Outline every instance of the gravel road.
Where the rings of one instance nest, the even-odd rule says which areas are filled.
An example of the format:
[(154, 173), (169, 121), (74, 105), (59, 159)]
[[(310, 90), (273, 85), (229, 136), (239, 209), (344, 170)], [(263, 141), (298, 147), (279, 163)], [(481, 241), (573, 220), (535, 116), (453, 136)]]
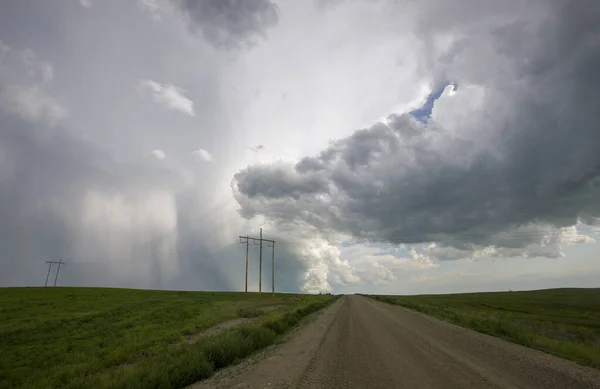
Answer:
[(538, 389), (600, 388), (600, 371), (589, 368), (493, 337), (471, 331), (401, 307), (389, 305), (360, 296), (345, 296), (328, 308), (310, 323), (295, 332), (288, 341), (236, 367), (222, 371), (210, 380), (198, 384), (193, 388), (297, 388), (326, 389), (349, 388), (517, 388)]

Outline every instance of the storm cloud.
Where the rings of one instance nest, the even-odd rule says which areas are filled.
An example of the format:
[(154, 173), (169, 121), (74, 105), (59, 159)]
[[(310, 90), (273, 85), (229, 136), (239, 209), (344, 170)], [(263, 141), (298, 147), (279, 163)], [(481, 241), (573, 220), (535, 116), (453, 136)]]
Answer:
[(193, 30), (199, 30), (208, 41), (216, 47), (235, 48), (255, 43), (260, 39), (266, 37), (266, 31), (277, 24), (279, 12), (277, 5), (270, 0), (172, 0), (187, 16)]
[[(0, 273), (0, 283), (6, 285), (37, 285), (44, 280), (43, 260), (62, 259), (68, 263), (60, 274), (68, 285), (128, 286), (188, 289), (199, 287), (211, 290), (228, 290), (243, 286), (243, 273), (232, 269), (243, 269), (243, 247), (237, 244), (224, 246), (216, 251), (210, 243), (220, 239), (219, 228), (223, 228), (223, 222), (218, 219), (219, 208), (206, 208), (207, 197), (186, 184), (184, 176), (159, 164), (151, 165), (124, 164), (113, 160), (104, 150), (89, 144), (59, 126), (50, 135), (46, 127), (42, 131), (15, 117), (0, 114), (3, 126), (0, 136), (0, 233), (0, 250), (5, 266), (10, 266), (10, 271)], [(280, 290), (296, 292), (305, 265), (293, 256), (283, 243), (277, 246)], [(257, 282), (256, 263), (258, 256), (253, 249), (251, 276), (252, 286)], [(266, 279), (264, 287), (271, 285)]]
[[(432, 31), (458, 37), (446, 51), (430, 61), (434, 80), (450, 79), (461, 87), (455, 90), (450, 85), (433, 104), (431, 117), (422, 122), (410, 114), (392, 114), (385, 120), (334, 142), (315, 156), (307, 156), (297, 162), (253, 165), (238, 172), (232, 182), (243, 216), (261, 215), (282, 226), (300, 220), (308, 226), (343, 234), (359, 239), (411, 244), (431, 242), (471, 251), (475, 247), (518, 248), (520, 254), (531, 244), (541, 245), (555, 229), (572, 226), (579, 222), (595, 224), (600, 213), (600, 117), (598, 113), (600, 82), (600, 27), (594, 21), (600, 17), (600, 6), (592, 2), (553, 2), (532, 6), (539, 14), (529, 14), (503, 6), (494, 12), (489, 2), (478, 2), (471, 7), (452, 7), (474, 12), (432, 23), (427, 36), (433, 36)], [(535, 253), (552, 257), (555, 250)]]
[[(532, 0), (388, 1), (218, 1), (162, 0), (51, 2), (35, 0), (0, 3), (0, 286), (43, 285), (47, 269), (44, 261), (63, 259), (58, 285), (220, 290), (244, 290), (245, 248), (237, 236), (264, 234), (275, 241), (276, 290), (292, 292), (425, 292), (446, 274), (498, 274), (495, 285), (507, 288), (506, 280), (538, 274), (536, 285), (557, 286), (575, 278), (582, 287), (600, 273), (595, 254), (597, 236), (599, 176), (598, 67), (598, 5), (592, 1)], [(258, 247), (250, 246), (250, 290), (258, 290)], [(270, 288), (270, 261), (263, 263), (263, 288)], [(482, 277), (471, 277), (481, 290), (496, 287)], [(462, 290), (458, 280), (446, 290)]]

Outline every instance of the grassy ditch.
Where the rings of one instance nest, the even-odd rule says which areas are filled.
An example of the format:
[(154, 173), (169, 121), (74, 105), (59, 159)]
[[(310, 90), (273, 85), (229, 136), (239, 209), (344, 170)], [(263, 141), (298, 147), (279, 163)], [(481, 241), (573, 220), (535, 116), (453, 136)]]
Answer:
[[(331, 303), (331, 297), (307, 295), (278, 294), (274, 298), (259, 298), (258, 294), (194, 292), (149, 291), (114, 289), (70, 288), (5, 288), (0, 290), (0, 388), (179, 388), (210, 376), (214, 371), (275, 342), (279, 333), (269, 328), (274, 326), (286, 331), (302, 317)], [(183, 341), (187, 336), (201, 332), (217, 324), (240, 316), (256, 317), (257, 323), (242, 325), (189, 345)], [(286, 310), (276, 315), (255, 315), (261, 307), (285, 306)]]
[(402, 306), (484, 333), (495, 336), (589, 366), (600, 369), (600, 289), (552, 289), (546, 290), (519, 292), (475, 293), (465, 294), (405, 296), (367, 296), (383, 302)]

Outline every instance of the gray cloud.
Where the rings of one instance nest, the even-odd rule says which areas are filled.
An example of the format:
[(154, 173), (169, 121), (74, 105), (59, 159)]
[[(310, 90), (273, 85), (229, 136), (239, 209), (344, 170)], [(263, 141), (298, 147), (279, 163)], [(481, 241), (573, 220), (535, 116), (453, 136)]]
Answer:
[(178, 87), (172, 84), (164, 84), (164, 85), (152, 80), (141, 80), (139, 86), (142, 92), (150, 91), (152, 95), (152, 99), (155, 103), (163, 105), (166, 109), (176, 110), (191, 116), (195, 116), (193, 101), (184, 95), (185, 91)]
[[(59, 280), (60, 285), (222, 290), (243, 289), (242, 269), (244, 254), (240, 245), (229, 246), (245, 228), (231, 224), (236, 215), (223, 209), (231, 200), (216, 202), (215, 183), (223, 172), (199, 169), (190, 157), (190, 145), (201, 144), (218, 154), (226, 149), (217, 141), (221, 137), (229, 138), (221, 97), (216, 93), (219, 67), (211, 52), (193, 53), (185, 49), (187, 33), (180, 25), (148, 25), (147, 19), (134, 2), (121, 3), (99, 2), (89, 9), (76, 6), (50, 7), (43, 0), (29, 4), (2, 5), (0, 29), (0, 93), (7, 98), (0, 103), (0, 264), (0, 286), (41, 285), (46, 275), (45, 261), (60, 258), (67, 262)], [(188, 113), (197, 112), (201, 120), (172, 115), (139, 97), (135, 87), (137, 80), (161, 78), (158, 102)], [(277, 259), (281, 272), (291, 269), (279, 290), (296, 291), (302, 264), (286, 253), (281, 244)], [(35, 24), (43, 19), (52, 33), (42, 35), (22, 26)], [(172, 83), (193, 91), (198, 107), (193, 107)], [(68, 107), (69, 115), (53, 115), (51, 101), (59, 101), (55, 96), (61, 96), (59, 107)], [(15, 89), (39, 91), (43, 99), (34, 100), (15, 93)], [(163, 150), (169, 157), (161, 162), (151, 155), (152, 149)], [(203, 63), (200, 71), (189, 63)], [(127, 36), (126, 40), (112, 38)]]
[(271, 198), (276, 198), (291, 197), (296, 199), (303, 195), (310, 194), (327, 193), (328, 189), (328, 183), (320, 177), (314, 174), (297, 174), (286, 165), (266, 165), (264, 166), (251, 166), (242, 172), (235, 175), (238, 189), (248, 196), (253, 198), (260, 196)]
[[(184, 184), (182, 177), (158, 164), (150, 165), (125, 164), (113, 160), (101, 149), (78, 139), (62, 128), (56, 128), (51, 134), (15, 117), (0, 114), (3, 129), (0, 134), (0, 250), (4, 271), (0, 273), (0, 285), (39, 285), (45, 279), (45, 260), (61, 258), (67, 262), (59, 281), (61, 285), (149, 287), (180, 289), (230, 290), (243, 288), (244, 248), (240, 245), (227, 245), (215, 251), (214, 242), (219, 240), (223, 224), (216, 215), (222, 212), (222, 208), (207, 206), (207, 198)], [(278, 273), (277, 286), (280, 291), (296, 292), (305, 268), (284, 241), (278, 240), (276, 256)], [(251, 254), (250, 284), (253, 289), (257, 283), (258, 253), (253, 246)], [(267, 249), (263, 287), (270, 288), (270, 249)]]
[(0, 40), (0, 108), (5, 112), (16, 115), (28, 121), (46, 123), (50, 125), (55, 125), (67, 116), (67, 111), (57, 99), (48, 92), (48, 84), (53, 80), (53, 68), (49, 63), (41, 59), (30, 49), (13, 48)]
[[(273, 37), (245, 56), (222, 55), (189, 34), (189, 25), (217, 48), (240, 48), (260, 41), (279, 21), (272, 2), (94, 1), (92, 8), (37, 0), (0, 5), (0, 92), (4, 92), (0, 120), (0, 285), (41, 285), (46, 275), (45, 259), (67, 260), (59, 285), (230, 290), (243, 288), (244, 248), (235, 238), (264, 226), (267, 237), (277, 240), (276, 258), (278, 291), (324, 291), (344, 285), (400, 281), (413, 270), (434, 267), (433, 258), (559, 255), (560, 244), (590, 241), (583, 226), (558, 231), (554, 226), (574, 224), (577, 215), (590, 224), (597, 213), (589, 196), (596, 196), (597, 137), (590, 133), (598, 124), (595, 115), (594, 35), (595, 7), (558, 9), (559, 1), (464, 0), (458, 3), (426, 0), (405, 8), (406, 2), (340, 1), (328, 8), (305, 2), (280, 3), (285, 16)], [(228, 185), (233, 174), (250, 161), (267, 160), (311, 149), (349, 124), (378, 116), (396, 101), (404, 107), (423, 83), (437, 85), (450, 81), (460, 86), (454, 96), (443, 95), (435, 103), (430, 120), (423, 123), (401, 114), (340, 140), (296, 162), (256, 165), (238, 172), (232, 186), (246, 220), (240, 219)], [(384, 255), (385, 243), (370, 251), (361, 244), (353, 254), (339, 245), (345, 234), (411, 244)], [(146, 85), (151, 99), (189, 115), (174, 114), (136, 93), (138, 80), (159, 80), (161, 84)], [(215, 164), (194, 163), (200, 146), (215, 155)], [(251, 288), (257, 289), (257, 248), (251, 247)], [(267, 146), (250, 153), (247, 148), (259, 139)], [(168, 158), (158, 161), (150, 151), (162, 150)], [(263, 286), (270, 287), (268, 260)], [(425, 239), (436, 241), (437, 245), (413, 244)], [(44, 25), (43, 34), (26, 26)], [(316, 20), (325, 27), (306, 30)], [(281, 93), (290, 93), (282, 106)], [(322, 124), (333, 123), (331, 133)]]
[[(47, 128), (37, 129), (28, 124), (5, 115), (0, 115), (2, 126), (0, 138), (2, 161), (2, 171), (0, 175), (0, 186), (2, 229), (1, 249), (4, 266), (12, 267), (11, 272), (3, 272), (3, 283), (18, 284), (19, 278), (31, 280), (43, 261), (53, 258), (68, 258), (70, 262), (99, 261), (99, 264), (122, 259), (119, 254), (131, 253), (136, 247), (147, 246), (143, 253), (160, 252), (159, 248), (167, 238), (158, 235), (162, 232), (159, 220), (146, 219), (150, 224), (147, 229), (142, 227), (144, 220), (135, 218), (133, 206), (148, 194), (165, 192), (167, 188), (181, 186), (173, 176), (164, 171), (138, 166), (129, 166), (112, 161), (102, 150), (74, 138), (61, 128), (51, 131)], [(131, 214), (116, 215), (115, 212), (130, 210)], [(149, 255), (146, 259), (150, 264), (157, 259)], [(109, 231), (112, 226), (116, 234), (111, 237)], [(33, 265), (34, 273), (25, 271)]]
[[(435, 103), (431, 120), (422, 124), (407, 114), (391, 115), (387, 121), (356, 132), (347, 138), (336, 141), (317, 156), (304, 158), (294, 166), (287, 164), (249, 166), (236, 174), (233, 185), (243, 216), (261, 215), (282, 225), (301, 219), (306, 225), (370, 239), (398, 243), (438, 241), (460, 248), (491, 245), (524, 248), (533, 243), (541, 244), (546, 235), (539, 231), (548, 226), (561, 227), (576, 224), (579, 219), (592, 223), (600, 214), (600, 131), (599, 101), (600, 27), (593, 22), (600, 16), (600, 6), (592, 2), (558, 2), (533, 4), (539, 15), (508, 7), (486, 8), (489, 3), (473, 5), (473, 11), (454, 19), (445, 17), (430, 28), (427, 36), (443, 32), (466, 36), (457, 40), (447, 53), (439, 53), (432, 67), (434, 78), (456, 80), (460, 87), (454, 96), (444, 96)], [(502, 239), (497, 236), (518, 227), (528, 227), (515, 233), (516, 239)], [(530, 225), (540, 226), (527, 232)], [(475, 30), (479, 35), (467, 35)], [(452, 7), (463, 12), (466, 8)]]
[(220, 47), (233, 48), (255, 43), (258, 39), (266, 37), (266, 31), (276, 25), (278, 21), (278, 7), (272, 0), (174, 0), (175, 4), (187, 15), (193, 29), (199, 29), (203, 35), (213, 46)]

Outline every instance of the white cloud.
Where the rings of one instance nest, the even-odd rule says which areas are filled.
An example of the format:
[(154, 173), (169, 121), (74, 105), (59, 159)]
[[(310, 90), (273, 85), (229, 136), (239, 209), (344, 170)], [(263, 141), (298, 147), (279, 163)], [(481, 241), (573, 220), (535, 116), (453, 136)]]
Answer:
[(155, 23), (162, 20), (162, 14), (166, 6), (166, 3), (160, 0), (138, 0), (138, 4), (141, 9), (145, 12), (149, 13), (152, 19)]
[(430, 274), (420, 274), (410, 277), (408, 281), (413, 284), (433, 285), (436, 284), (447, 284), (449, 283), (460, 284), (474, 280), (489, 279), (494, 275), (486, 272), (485, 273), (458, 271), (449, 271), (434, 275)]
[(148, 91), (151, 93), (153, 101), (164, 106), (168, 109), (175, 110), (185, 113), (191, 116), (195, 116), (194, 107), (194, 102), (189, 98), (184, 95), (185, 90), (170, 83), (162, 84), (152, 80), (140, 80), (140, 86), (144, 91)]
[(587, 244), (597, 242), (594, 236), (599, 232), (592, 227), (579, 223), (573, 226), (557, 228), (550, 226), (529, 225), (514, 230), (493, 235), (487, 238), (494, 243), (486, 246), (473, 244), (466, 244), (462, 247), (456, 247), (442, 243), (433, 243), (423, 246), (415, 246), (411, 248), (411, 252), (420, 257), (435, 260), (460, 260), (464, 259), (475, 260), (494, 258), (533, 258), (537, 257), (560, 258), (565, 256), (564, 249), (568, 246), (578, 244)]
[(334, 239), (308, 234), (304, 231), (295, 229), (299, 226), (288, 226), (283, 228), (278, 228), (278, 232), (286, 231), (288, 236), (295, 232), (298, 234), (293, 244), (296, 248), (295, 252), (306, 266), (306, 270), (303, 277), (300, 281), (302, 290), (309, 293), (325, 292), (345, 287), (353, 288), (369, 285), (391, 285), (401, 279), (405, 275), (437, 268), (439, 265), (430, 258), (411, 250), (407, 253), (403, 250), (395, 253), (391, 246), (379, 247), (358, 244), (342, 247)]
[(79, 0), (80, 4), (84, 7), (86, 8), (90, 8), (92, 5), (92, 0)]
[[(410, 250), (407, 255), (399, 251), (389, 247), (384, 247), (368, 246), (357, 244), (342, 249), (340, 255), (342, 262), (346, 264), (349, 270), (356, 278), (353, 283), (358, 285), (379, 285), (388, 284), (398, 280), (401, 275), (407, 272), (416, 271), (422, 271), (428, 269), (436, 268), (438, 265), (430, 258), (418, 253), (414, 250)], [(352, 283), (332, 282), (335, 286), (352, 284)]]
[(151, 152), (153, 156), (160, 160), (165, 160), (166, 158), (166, 154), (163, 150), (157, 149), (156, 149)]
[(577, 223), (579, 224), (568, 227), (564, 227), (560, 229), (560, 242), (567, 245), (587, 243), (585, 244), (596, 243), (596, 239), (592, 235), (597, 235), (598, 231), (594, 228), (591, 229), (591, 233), (585, 233), (582, 231), (583, 223)]
[(0, 56), (3, 56), (7, 54), (10, 50), (10, 46), (6, 45), (1, 39), (0, 41)]
[[(28, 48), (24, 48), (26, 49), (13, 51), (12, 66), (18, 68), (12, 70), (14, 76), (26, 76), (32, 81), (36, 80), (43, 84), (47, 83), (53, 80), (54, 73), (52, 65), (48, 62), (40, 59), (34, 51)], [(5, 54), (9, 52), (10, 47), (5, 45), (3, 46), (0, 42), (0, 53)]]
[(67, 116), (67, 111), (50, 95), (39, 86), (27, 86), (17, 85), (3, 89), (0, 93), (0, 107), (6, 112), (18, 115), (25, 120), (32, 122), (43, 122), (51, 126), (56, 125), (59, 121)]
[(53, 73), (53, 68), (50, 64), (46, 62), (42, 62), (39, 66), (40, 66), (40, 71), (42, 75), (43, 80), (45, 83), (53, 80), (54, 72)]
[(206, 162), (211, 162), (213, 161), (213, 157), (211, 153), (204, 149), (200, 148), (200, 149), (193, 151), (192, 154), (195, 158), (199, 159)]
[(29, 49), (16, 50), (0, 41), (0, 54), (3, 60), (0, 64), (0, 108), (5, 112), (17, 115), (28, 122), (39, 123), (44, 123), (50, 126), (55, 125), (67, 116), (67, 111), (48, 90), (48, 85), (53, 79), (53, 68), (51, 64), (38, 58), (35, 52)]

